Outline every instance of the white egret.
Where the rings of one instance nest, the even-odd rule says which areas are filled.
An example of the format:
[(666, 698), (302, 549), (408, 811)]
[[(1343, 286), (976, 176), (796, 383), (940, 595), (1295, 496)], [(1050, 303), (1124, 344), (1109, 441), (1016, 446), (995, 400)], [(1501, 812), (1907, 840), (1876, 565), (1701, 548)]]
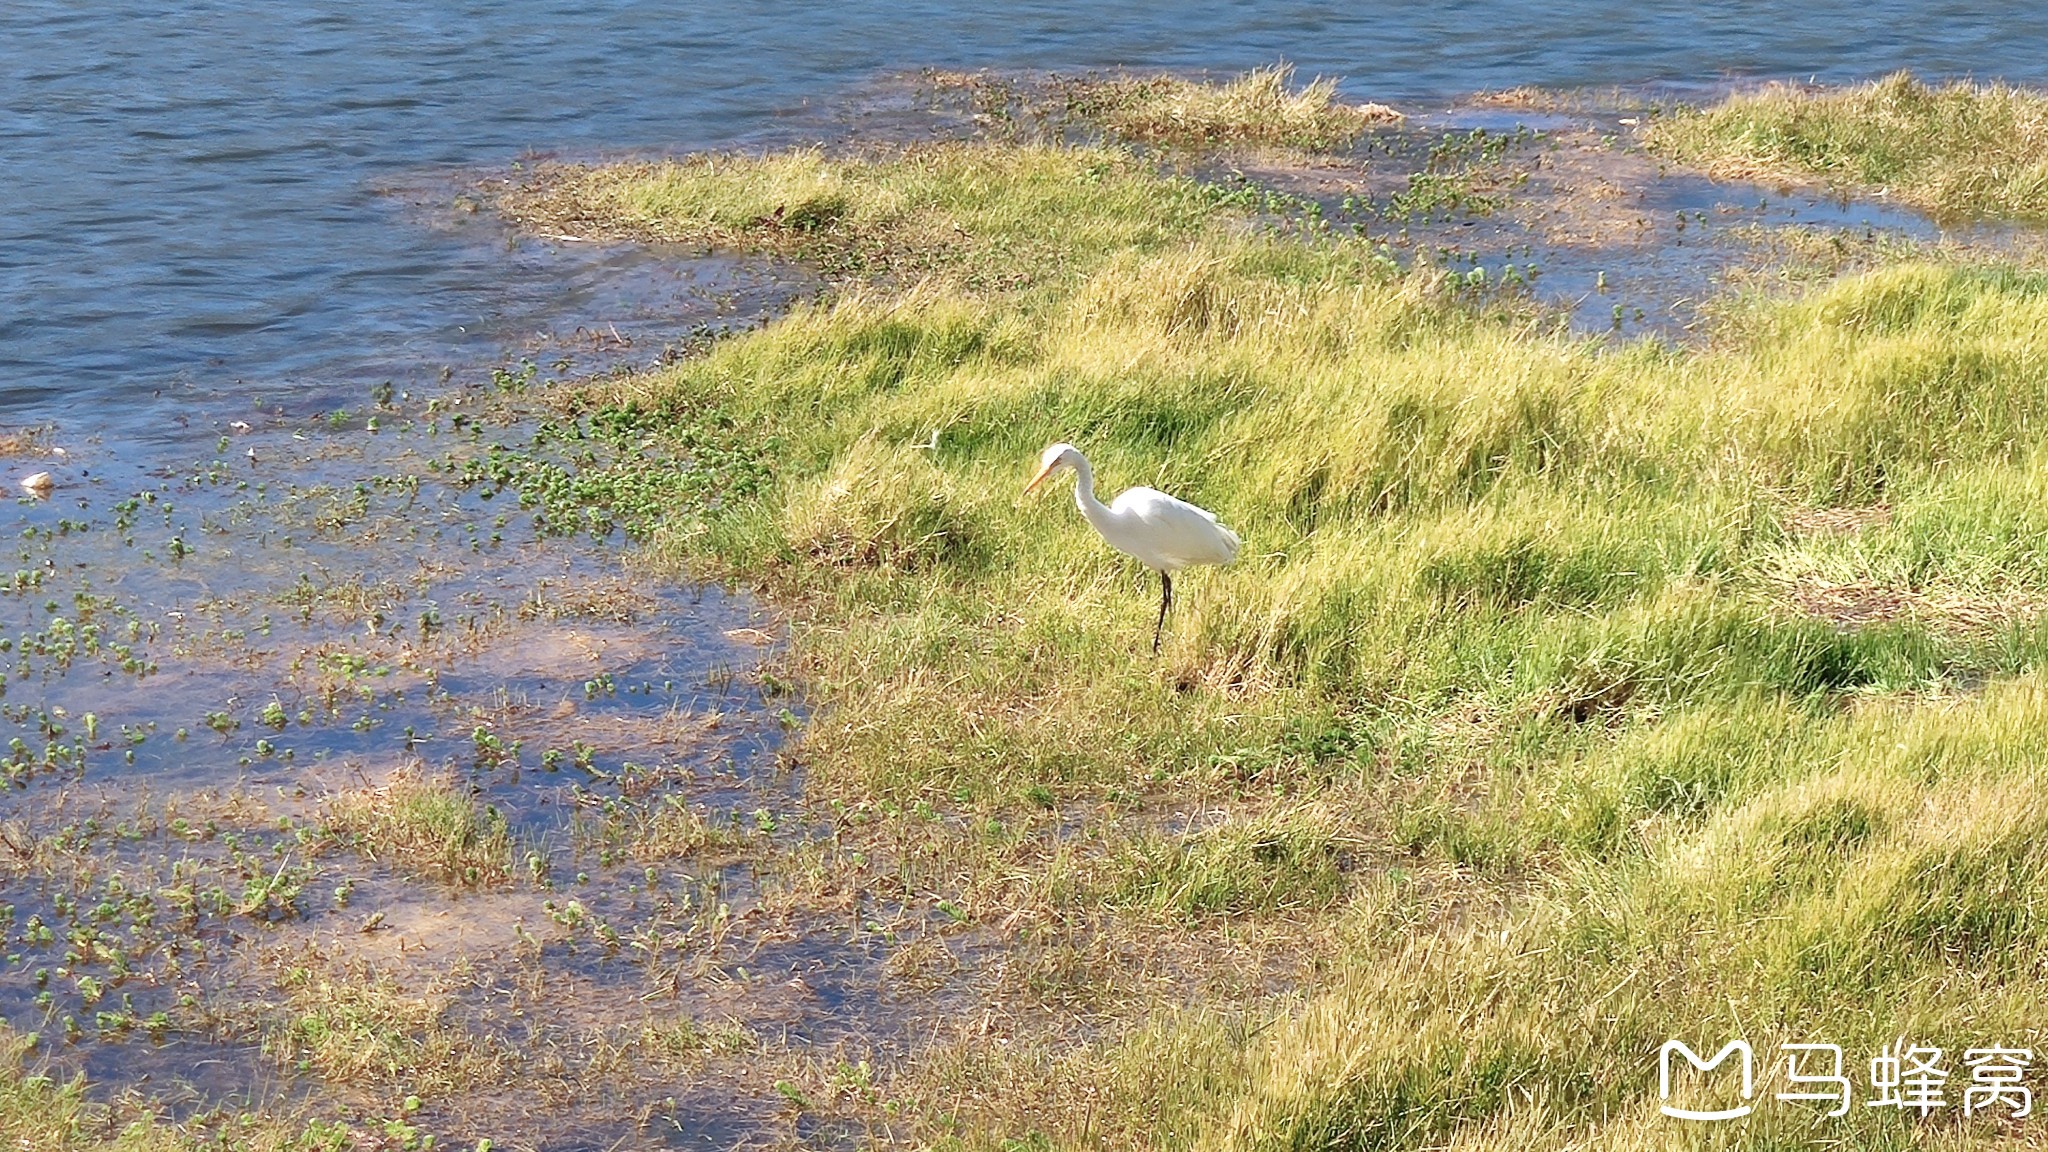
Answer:
[(1113, 548), (1134, 558), (1161, 576), (1162, 595), (1152, 650), (1157, 654), (1164, 620), (1172, 601), (1171, 573), (1189, 565), (1230, 563), (1240, 547), (1240, 538), (1207, 510), (1146, 486), (1127, 489), (1106, 506), (1095, 495), (1092, 468), (1083, 454), (1070, 444), (1059, 443), (1044, 449), (1039, 472), (1024, 489), (1027, 494), (1064, 466), (1076, 472), (1076, 502), (1082, 515)]

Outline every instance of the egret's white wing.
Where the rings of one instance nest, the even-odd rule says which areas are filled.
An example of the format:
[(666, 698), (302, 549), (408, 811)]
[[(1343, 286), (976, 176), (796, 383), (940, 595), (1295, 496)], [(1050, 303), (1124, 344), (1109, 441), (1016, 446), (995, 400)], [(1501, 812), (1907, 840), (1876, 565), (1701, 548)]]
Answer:
[(1135, 487), (1120, 494), (1110, 507), (1115, 526), (1103, 534), (1111, 545), (1151, 567), (1167, 571), (1198, 564), (1227, 564), (1234, 558), (1240, 543), (1238, 536), (1222, 524), (1209, 511), (1148, 487)]

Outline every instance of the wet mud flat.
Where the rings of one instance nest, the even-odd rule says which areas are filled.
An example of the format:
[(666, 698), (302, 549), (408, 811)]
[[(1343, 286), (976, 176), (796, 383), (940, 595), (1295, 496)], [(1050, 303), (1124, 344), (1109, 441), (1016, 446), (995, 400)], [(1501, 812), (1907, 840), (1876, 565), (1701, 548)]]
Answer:
[[(1061, 990), (1099, 989), (1104, 961), (1130, 986), (1209, 979), (1170, 932), (1096, 940), (974, 924), (919, 883), (891, 880), (891, 862), (922, 850), (808, 798), (789, 738), (808, 711), (783, 674), (784, 624), (748, 596), (647, 567), (633, 545), (663, 515), (755, 479), (760, 462), (745, 452), (658, 454), (640, 431), (576, 403), (578, 374), (685, 356), (817, 289), (808, 274), (720, 254), (524, 238), (490, 227), (511, 260), (558, 261), (576, 292), (551, 326), (508, 314), (477, 339), (523, 359), (440, 370), (395, 358), (254, 397), (181, 387), (148, 416), (101, 435), (60, 424), (18, 438), (5, 464), (13, 561), (0, 585), (0, 744), (0, 1012), (26, 1070), (62, 1080), (80, 1074), (109, 1134), (152, 1114), (225, 1133), (247, 1112), (324, 1125), (354, 1148), (415, 1148), (423, 1138), (511, 1147), (855, 1145), (893, 1128), (888, 1076), (935, 1045), (1092, 1034), (1099, 1021)], [(1031, 844), (1086, 838), (1086, 815), (1052, 811)], [(1228, 971), (1260, 988), (1288, 965), (1269, 956)], [(451, 185), (432, 175), (404, 194), (423, 215)], [(55, 482), (41, 497), (17, 486), (40, 471)]]
[[(331, 1126), (357, 1148), (412, 1148), (423, 1135), (516, 1148), (852, 1146), (889, 1127), (889, 1073), (955, 1036), (1088, 1034), (1096, 1025), (1042, 990), (1100, 983), (1098, 945), (1058, 936), (1023, 948), (1013, 926), (977, 926), (889, 870), (917, 849), (808, 797), (790, 738), (809, 710), (788, 683), (783, 622), (749, 596), (647, 567), (633, 545), (658, 513), (746, 480), (748, 461), (658, 454), (526, 363), (416, 397), (380, 383), (344, 408), (332, 389), (242, 410), (193, 409), (183, 430), (188, 457), (42, 429), (8, 462), (9, 478), (51, 471), (55, 489), (9, 502), (14, 559), (0, 594), (6, 791), (0, 797), (0, 1012), (30, 1070), (60, 1079), (82, 1074), (110, 1132), (148, 1114), (224, 1131), (247, 1111)], [(1125, 979), (1193, 979), (1184, 947), (1116, 942)], [(1043, 843), (1083, 836), (1083, 816), (1046, 813)], [(605, 513), (584, 500), (577, 483), (610, 484)]]
[(1392, 260), (1430, 263), (1464, 279), (1472, 291), (1523, 295), (1585, 333), (1681, 341), (1703, 338), (1732, 293), (1748, 285), (1778, 290), (1798, 281), (1823, 279), (1916, 246), (2008, 254), (2035, 242), (2019, 228), (1970, 222), (1939, 223), (1909, 208), (1834, 196), (1815, 189), (1715, 180), (1662, 163), (1630, 141), (1646, 110), (1629, 108), (1593, 114), (1527, 113), (1476, 102), (1411, 117), (1398, 129), (1381, 132), (1353, 155), (1310, 165), (1245, 157), (1224, 175), (1277, 192), (1276, 211), (1379, 240)]

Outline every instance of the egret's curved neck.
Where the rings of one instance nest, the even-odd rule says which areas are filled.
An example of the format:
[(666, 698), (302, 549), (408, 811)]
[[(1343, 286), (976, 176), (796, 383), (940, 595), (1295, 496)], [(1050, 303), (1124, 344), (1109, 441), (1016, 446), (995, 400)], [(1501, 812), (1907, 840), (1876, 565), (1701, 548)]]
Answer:
[(1114, 517), (1109, 508), (1098, 499), (1095, 493), (1092, 469), (1086, 458), (1077, 454), (1072, 466), (1076, 473), (1075, 497), (1077, 505), (1083, 516), (1099, 530), (1104, 530), (1105, 526), (1113, 522)]

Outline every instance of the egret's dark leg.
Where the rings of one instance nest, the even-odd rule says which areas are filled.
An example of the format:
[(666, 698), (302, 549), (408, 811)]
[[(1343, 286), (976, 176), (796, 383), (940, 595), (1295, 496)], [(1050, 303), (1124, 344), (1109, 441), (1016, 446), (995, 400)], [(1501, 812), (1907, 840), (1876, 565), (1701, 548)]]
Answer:
[(1153, 649), (1155, 656), (1159, 651), (1161, 635), (1164, 620), (1171, 603), (1172, 595), (1170, 576), (1162, 570), (1161, 574), (1162, 584), (1162, 596), (1158, 618), (1155, 624), (1155, 635)]

